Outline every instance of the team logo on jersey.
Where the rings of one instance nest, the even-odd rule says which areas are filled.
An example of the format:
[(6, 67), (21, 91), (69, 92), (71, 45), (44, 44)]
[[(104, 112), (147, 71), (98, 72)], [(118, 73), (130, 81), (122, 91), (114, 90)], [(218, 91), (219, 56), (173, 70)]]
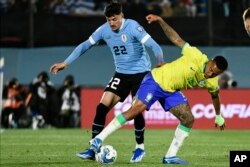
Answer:
[(128, 41), (127, 40), (127, 36), (124, 34), (121, 35), (121, 40), (124, 42)]
[(137, 30), (140, 32), (144, 31), (143, 30), (143, 28), (144, 27), (141, 26), (137, 27)]
[(199, 81), (199, 85), (202, 86), (206, 85), (205, 84), (205, 81), (203, 80), (201, 81)]
[(152, 99), (153, 96), (152, 93), (148, 93), (146, 97), (145, 101), (148, 102)]

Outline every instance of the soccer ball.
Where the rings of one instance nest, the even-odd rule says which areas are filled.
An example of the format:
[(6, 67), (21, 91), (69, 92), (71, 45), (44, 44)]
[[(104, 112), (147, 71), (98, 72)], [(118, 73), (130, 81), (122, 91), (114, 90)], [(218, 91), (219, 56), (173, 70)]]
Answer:
[(101, 145), (100, 152), (96, 153), (95, 155), (96, 161), (100, 163), (101, 164), (112, 164), (116, 161), (117, 157), (117, 151), (112, 147), (114, 146), (108, 145), (103, 145), (102, 147)]

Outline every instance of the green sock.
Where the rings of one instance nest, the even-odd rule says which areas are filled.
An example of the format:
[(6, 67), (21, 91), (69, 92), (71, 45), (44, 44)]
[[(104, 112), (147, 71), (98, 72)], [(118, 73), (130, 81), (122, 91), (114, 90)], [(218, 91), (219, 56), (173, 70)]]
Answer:
[(114, 118), (103, 130), (100, 134), (96, 136), (96, 138), (100, 138), (103, 141), (112, 133), (121, 127), (126, 123), (126, 118), (122, 115), (124, 114), (120, 114)]

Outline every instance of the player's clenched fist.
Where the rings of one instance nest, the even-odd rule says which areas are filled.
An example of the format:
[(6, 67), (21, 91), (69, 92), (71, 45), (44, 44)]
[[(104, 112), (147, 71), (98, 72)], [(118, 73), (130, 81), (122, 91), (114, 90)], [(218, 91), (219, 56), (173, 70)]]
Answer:
[(220, 130), (224, 130), (225, 128), (225, 122), (224, 118), (220, 115), (216, 115), (215, 120), (215, 127), (219, 126), (220, 128)]
[(57, 72), (66, 68), (67, 66), (68, 65), (64, 62), (60, 63), (58, 63), (51, 66), (50, 68), (50, 72), (53, 74), (57, 74)]
[(157, 22), (161, 20), (162, 18), (156, 15), (150, 14), (147, 16), (146, 15), (146, 20), (147, 20), (149, 24), (153, 22)]

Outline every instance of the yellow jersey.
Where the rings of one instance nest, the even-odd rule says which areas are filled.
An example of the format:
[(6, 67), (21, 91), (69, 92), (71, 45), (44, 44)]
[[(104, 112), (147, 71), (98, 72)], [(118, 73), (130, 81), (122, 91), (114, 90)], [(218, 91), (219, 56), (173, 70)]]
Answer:
[(174, 61), (170, 63), (166, 63), (166, 64), (158, 68), (154, 68), (151, 72), (154, 79), (160, 86), (164, 91), (171, 92), (178, 90), (188, 89), (198, 87), (203, 88), (207, 88), (209, 92), (215, 92), (219, 89), (218, 82), (218, 76), (213, 78), (206, 79), (204, 76), (204, 72), (206, 64), (208, 61), (208, 57), (195, 47), (191, 47), (187, 42), (182, 49), (182, 56)]

